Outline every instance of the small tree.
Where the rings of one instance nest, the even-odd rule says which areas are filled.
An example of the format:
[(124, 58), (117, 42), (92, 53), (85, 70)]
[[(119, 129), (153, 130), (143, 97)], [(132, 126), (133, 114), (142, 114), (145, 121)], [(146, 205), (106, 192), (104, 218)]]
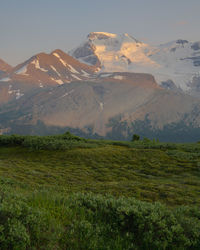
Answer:
[(139, 141), (140, 140), (140, 136), (136, 134), (133, 134), (132, 139), (132, 141)]
[(143, 139), (143, 143), (151, 143), (151, 140), (149, 138), (145, 137)]

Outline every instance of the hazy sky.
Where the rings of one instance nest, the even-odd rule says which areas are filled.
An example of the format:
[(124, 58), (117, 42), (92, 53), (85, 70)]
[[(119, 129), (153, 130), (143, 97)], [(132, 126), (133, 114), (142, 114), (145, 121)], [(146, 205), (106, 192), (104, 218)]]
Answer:
[(200, 9), (200, 0), (0, 0), (0, 32), (1, 36), (0, 49), (0, 57), (12, 65), (18, 64), (27, 59), (34, 54), (42, 51), (49, 52), (59, 47), (66, 52), (80, 44), (91, 31), (103, 31), (117, 33), (128, 33), (138, 39), (153, 44), (157, 44), (180, 38), (196, 41), (200, 40), (200, 17), (199, 13)]

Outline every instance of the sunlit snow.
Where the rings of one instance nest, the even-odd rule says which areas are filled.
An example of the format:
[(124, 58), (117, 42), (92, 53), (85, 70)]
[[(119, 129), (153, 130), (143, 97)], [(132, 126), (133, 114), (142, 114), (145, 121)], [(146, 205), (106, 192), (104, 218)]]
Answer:
[(51, 65), (50, 67), (56, 72), (58, 76), (61, 76), (61, 74), (57, 71), (55, 67)]
[(88, 77), (90, 76), (88, 73), (83, 70), (81, 70), (83, 76)]
[(57, 57), (58, 59), (59, 57), (60, 62), (65, 66), (69, 65), (58, 55), (60, 54), (54, 53), (52, 54)]
[(40, 68), (39, 60), (35, 59), (37, 60), (34, 60), (30, 63), (33, 64), (34, 64), (36, 69), (38, 69), (44, 72), (48, 72), (49, 71), (45, 69), (41, 67)]
[[(123, 72), (146, 73), (152, 74), (160, 85), (165, 81), (172, 80), (177, 87), (187, 92), (191, 88), (191, 84), (194, 77), (199, 76), (200, 68), (200, 64), (198, 67), (198, 62), (200, 55), (200, 50), (194, 50), (194, 43), (183, 40), (179, 40), (156, 46), (152, 46), (148, 44), (141, 42), (127, 34), (119, 35), (102, 32), (93, 32), (88, 35), (88, 39), (80, 45), (79, 50), (84, 49), (86, 45), (91, 46), (94, 54), (98, 58), (101, 63), (101, 73), (106, 72)], [(88, 60), (88, 56), (76, 58), (86, 63)], [(73, 52), (77, 50), (75, 49), (70, 52), (73, 56)], [(195, 66), (194, 62), (196, 58), (197, 62)], [(104, 78), (104, 75), (100, 76)]]
[(104, 105), (101, 101), (100, 103), (100, 109), (103, 110), (104, 109)]
[(79, 77), (73, 74), (71, 74), (73, 78), (78, 79), (76, 80), (81, 80)]
[(61, 85), (65, 82), (61, 81), (63, 80), (57, 79), (52, 78), (50, 79), (56, 82)]
[(79, 72), (70, 65), (67, 66), (69, 67), (71, 72), (74, 73), (80, 74), (79, 73)]
[(116, 75), (112, 78), (116, 79), (121, 80), (125, 79), (124, 78), (124, 77), (120, 75)]

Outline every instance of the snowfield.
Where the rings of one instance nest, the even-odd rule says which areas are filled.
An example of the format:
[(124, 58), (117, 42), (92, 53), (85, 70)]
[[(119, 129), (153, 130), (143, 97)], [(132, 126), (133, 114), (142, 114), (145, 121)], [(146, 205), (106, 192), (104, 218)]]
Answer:
[[(99, 60), (101, 64), (101, 69), (99, 73), (106, 72), (124, 72), (147, 73), (152, 74), (160, 85), (170, 80), (174, 83), (177, 88), (187, 92), (193, 88), (193, 84), (194, 78), (200, 78), (200, 42), (189, 42), (185, 40), (178, 40), (156, 46), (154, 46), (141, 42), (127, 34), (120, 35), (104, 32), (91, 32), (88, 36), (86, 41), (81, 44), (78, 48), (72, 50), (70, 54), (82, 62), (90, 64), (92, 63), (88, 61), (88, 57), (96, 56)], [(89, 52), (87, 51), (89, 47)]]

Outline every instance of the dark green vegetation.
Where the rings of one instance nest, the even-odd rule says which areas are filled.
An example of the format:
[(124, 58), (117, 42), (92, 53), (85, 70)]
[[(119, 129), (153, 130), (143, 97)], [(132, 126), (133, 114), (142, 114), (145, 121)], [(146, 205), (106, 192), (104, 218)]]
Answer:
[(200, 249), (200, 143), (184, 144), (161, 143), (145, 139), (141, 141), (129, 142), (94, 140), (87, 140), (67, 133), (63, 135), (41, 137), (33, 136), (0, 136), (0, 249), (152, 249)]
[(131, 123), (131, 124), (126, 121), (124, 121), (123, 116), (118, 115), (110, 120), (108, 127), (112, 128), (111, 132), (107, 133), (106, 138), (114, 140), (131, 140), (133, 134), (139, 134), (142, 138), (147, 137), (151, 139), (156, 138), (163, 142), (178, 142), (176, 143), (185, 142), (196, 142), (197, 138), (200, 138), (200, 127), (196, 127), (191, 124), (189, 125), (187, 121), (189, 114), (185, 114), (184, 118), (178, 122), (166, 124), (162, 129), (152, 127), (152, 123), (150, 119), (149, 119), (147, 114), (143, 121), (137, 120)]
[[(133, 139), (133, 134), (138, 134), (142, 138), (147, 137), (151, 139), (156, 138), (163, 142), (185, 143), (192, 142), (196, 142), (198, 137), (200, 140), (200, 127), (196, 127), (191, 124), (187, 122), (188, 115), (185, 115), (184, 119), (176, 123), (171, 123), (166, 125), (161, 129), (153, 127), (147, 115), (143, 121), (137, 120), (131, 123), (127, 122), (122, 115), (118, 115), (115, 117), (110, 119), (106, 126), (111, 130), (104, 137), (94, 132), (94, 126), (88, 126), (84, 127), (84, 130), (76, 128), (65, 127), (49, 126), (45, 125), (42, 121), (38, 120), (37, 124), (31, 125), (23, 125), (17, 124), (15, 120), (7, 122), (5, 125), (4, 122), (5, 117), (1, 113), (0, 122), (5, 128), (10, 127), (8, 134), (15, 134), (15, 133), (23, 135), (42, 135), (44, 136), (64, 133), (65, 131), (69, 131), (72, 133), (85, 138), (96, 139), (119, 140), (125, 141)], [(12, 117), (16, 114), (11, 112), (9, 115)]]
[(136, 134), (133, 134), (132, 139), (133, 143), (135, 141), (139, 141), (140, 140), (140, 136)]

